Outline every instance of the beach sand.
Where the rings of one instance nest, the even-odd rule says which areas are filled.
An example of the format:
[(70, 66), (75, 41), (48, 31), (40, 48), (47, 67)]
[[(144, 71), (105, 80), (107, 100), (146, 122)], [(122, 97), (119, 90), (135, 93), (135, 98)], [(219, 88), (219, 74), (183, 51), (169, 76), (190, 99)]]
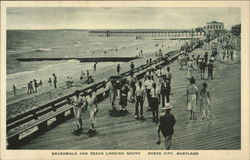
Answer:
[[(87, 85), (82, 83), (79, 79), (81, 70), (79, 70), (76, 75), (71, 75), (74, 82), (74, 86), (70, 88), (66, 88), (65, 81), (68, 79), (58, 77), (58, 88), (53, 90), (53, 86), (48, 86), (48, 82), (43, 82), (43, 88), (38, 88), (38, 93), (29, 95), (27, 95), (27, 88), (24, 88), (17, 90), (17, 95), (13, 96), (13, 93), (9, 92), (7, 94), (7, 118), (13, 117), (34, 108), (38, 107), (54, 100), (63, 96), (68, 95), (72, 93), (77, 89), (82, 89)], [(179, 49), (184, 42), (175, 41), (159, 40), (143, 40), (137, 45), (126, 46), (120, 51), (117, 52), (119, 53), (112, 56), (128, 56), (132, 54), (136, 54), (135, 52), (137, 48), (139, 49), (143, 49), (144, 55), (142, 58), (134, 60), (135, 67), (145, 64), (147, 59), (151, 58), (153, 60), (157, 58), (153, 55), (158, 48), (154, 46), (157, 44), (163, 45), (163, 53), (167, 53), (167, 52)], [(97, 71), (90, 70), (90, 74), (94, 77), (95, 82), (100, 82), (98, 81), (106, 80), (109, 76), (113, 75), (117, 75), (116, 71), (116, 67), (118, 63), (117, 61), (111, 65), (107, 66), (98, 66), (99, 62), (97, 65)], [(129, 70), (131, 61), (126, 63), (120, 63), (122, 70), (121, 72), (125, 72)], [(94, 64), (90, 64), (91, 67)], [(63, 69), (62, 72), (63, 74)]]

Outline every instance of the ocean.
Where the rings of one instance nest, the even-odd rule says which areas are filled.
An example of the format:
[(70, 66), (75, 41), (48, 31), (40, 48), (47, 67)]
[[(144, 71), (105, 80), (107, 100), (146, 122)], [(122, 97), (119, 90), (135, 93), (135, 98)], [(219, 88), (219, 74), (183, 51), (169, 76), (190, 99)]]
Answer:
[[(46, 83), (49, 77), (52, 77), (52, 72), (57, 75), (59, 80), (64, 79), (69, 76), (80, 76), (80, 71), (85, 71), (93, 67), (93, 63), (81, 63), (75, 60), (63, 61), (51, 61), (29, 62), (20, 62), (16, 60), (16, 58), (39, 57), (72, 57), (115, 56), (135, 56), (140, 49), (142, 49), (146, 52), (154, 51), (156, 42), (153, 43), (153, 40), (136, 40), (135, 37), (88, 37), (88, 31), (84, 30), (8, 30), (7, 33), (7, 91), (11, 91), (13, 85), (16, 85), (17, 89), (26, 88), (28, 82), (34, 79), (41, 80)], [(104, 63), (98, 63), (98, 68), (115, 67), (117, 63), (106, 62)], [(103, 50), (107, 51), (105, 55)], [(145, 43), (149, 43), (146, 46)], [(119, 51), (115, 51), (116, 48)]]

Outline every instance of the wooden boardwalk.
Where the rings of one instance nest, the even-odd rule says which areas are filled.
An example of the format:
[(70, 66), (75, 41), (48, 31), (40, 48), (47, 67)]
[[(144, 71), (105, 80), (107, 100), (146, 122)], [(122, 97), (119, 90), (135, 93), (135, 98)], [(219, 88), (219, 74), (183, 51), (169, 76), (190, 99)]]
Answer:
[[(198, 119), (194, 121), (189, 121), (189, 112), (185, 111), (186, 105), (186, 89), (188, 82), (186, 79), (186, 70), (178, 70), (178, 63), (170, 64), (173, 75), (171, 102), (174, 106), (172, 112), (175, 116), (177, 121), (175, 128), (175, 133), (173, 137), (172, 150), (237, 150), (241, 148), (241, 138), (240, 115), (241, 111), (240, 106), (240, 63), (230, 64), (222, 64), (216, 61), (215, 76), (215, 80), (206, 80), (211, 93), (212, 103), (212, 115), (210, 120), (202, 121), (200, 112), (198, 115)], [(77, 136), (72, 133), (75, 128), (75, 120), (71, 119), (40, 136), (23, 145), (20, 149), (84, 149), (88, 150), (103, 149), (113, 150), (118, 149), (135, 150), (155, 150), (162, 149), (162, 145), (156, 145), (156, 138), (157, 124), (152, 122), (152, 113), (144, 111), (145, 121), (134, 120), (134, 103), (128, 103), (128, 115), (121, 117), (112, 117), (107, 113), (110, 105), (108, 98), (99, 104), (99, 112), (97, 116), (97, 122), (96, 127), (98, 134), (90, 138), (87, 132), (90, 125), (88, 112), (83, 114), (83, 121), (84, 129), (81, 135)], [(196, 83), (200, 87), (203, 81), (200, 80), (198, 71), (195, 71), (194, 75), (196, 79)], [(204, 52), (204, 50), (197, 49), (193, 54)], [(147, 106), (146, 102), (143, 106)]]

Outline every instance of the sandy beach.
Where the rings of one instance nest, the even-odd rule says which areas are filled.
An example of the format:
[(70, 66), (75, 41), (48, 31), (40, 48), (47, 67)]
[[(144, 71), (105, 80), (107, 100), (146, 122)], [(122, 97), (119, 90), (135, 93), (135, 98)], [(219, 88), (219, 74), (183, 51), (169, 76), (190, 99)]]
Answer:
[[(77, 89), (82, 89), (86, 84), (79, 80), (81, 71), (85, 72), (88, 68), (91, 74), (94, 78), (95, 82), (97, 82), (106, 79), (112, 75), (117, 75), (116, 71), (116, 67), (119, 62), (112, 62), (98, 63), (96, 72), (93, 71), (93, 64), (95, 63), (90, 63), (81, 70), (82, 64), (76, 61), (72, 61), (66, 66), (74, 68), (76, 64), (80, 66), (75, 68), (76, 72), (70, 75), (73, 79), (74, 83), (73, 87), (67, 89), (65, 81), (66, 81), (68, 75), (64, 75), (65, 68), (61, 68), (61, 73), (55, 73), (58, 77), (58, 87), (59, 88), (55, 89), (46, 82), (48, 81), (44, 81), (43, 88), (38, 88), (38, 93), (32, 94), (27, 95), (27, 88), (17, 89), (17, 95), (13, 96), (12, 92), (7, 92), (7, 118), (13, 117), (26, 111), (40, 106), (56, 99), (63, 96), (73, 93)], [(184, 43), (184, 41), (180, 41), (176, 40), (172, 41), (168, 40), (154, 40), (145, 40), (144, 42), (142, 39), (138, 45), (130, 45), (126, 46), (122, 50), (118, 50), (118, 54), (113, 54), (113, 56), (127, 56), (135, 53), (136, 49), (143, 49), (143, 54), (142, 58), (134, 60), (135, 68), (143, 64), (146, 64), (146, 60), (150, 58), (155, 59), (155, 53), (157, 49), (156, 44), (162, 47), (163, 53), (167, 53), (167, 52), (179, 49)], [(130, 70), (130, 62), (124, 63), (120, 63), (123, 72)], [(72, 64), (72, 66), (69, 65)]]

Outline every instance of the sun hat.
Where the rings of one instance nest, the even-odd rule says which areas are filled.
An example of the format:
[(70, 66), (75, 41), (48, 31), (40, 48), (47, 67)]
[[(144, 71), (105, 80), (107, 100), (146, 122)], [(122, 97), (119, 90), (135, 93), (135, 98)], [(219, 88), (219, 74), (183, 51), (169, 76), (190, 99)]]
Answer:
[(165, 103), (165, 106), (161, 109), (165, 110), (173, 108), (172, 104), (168, 103)]

